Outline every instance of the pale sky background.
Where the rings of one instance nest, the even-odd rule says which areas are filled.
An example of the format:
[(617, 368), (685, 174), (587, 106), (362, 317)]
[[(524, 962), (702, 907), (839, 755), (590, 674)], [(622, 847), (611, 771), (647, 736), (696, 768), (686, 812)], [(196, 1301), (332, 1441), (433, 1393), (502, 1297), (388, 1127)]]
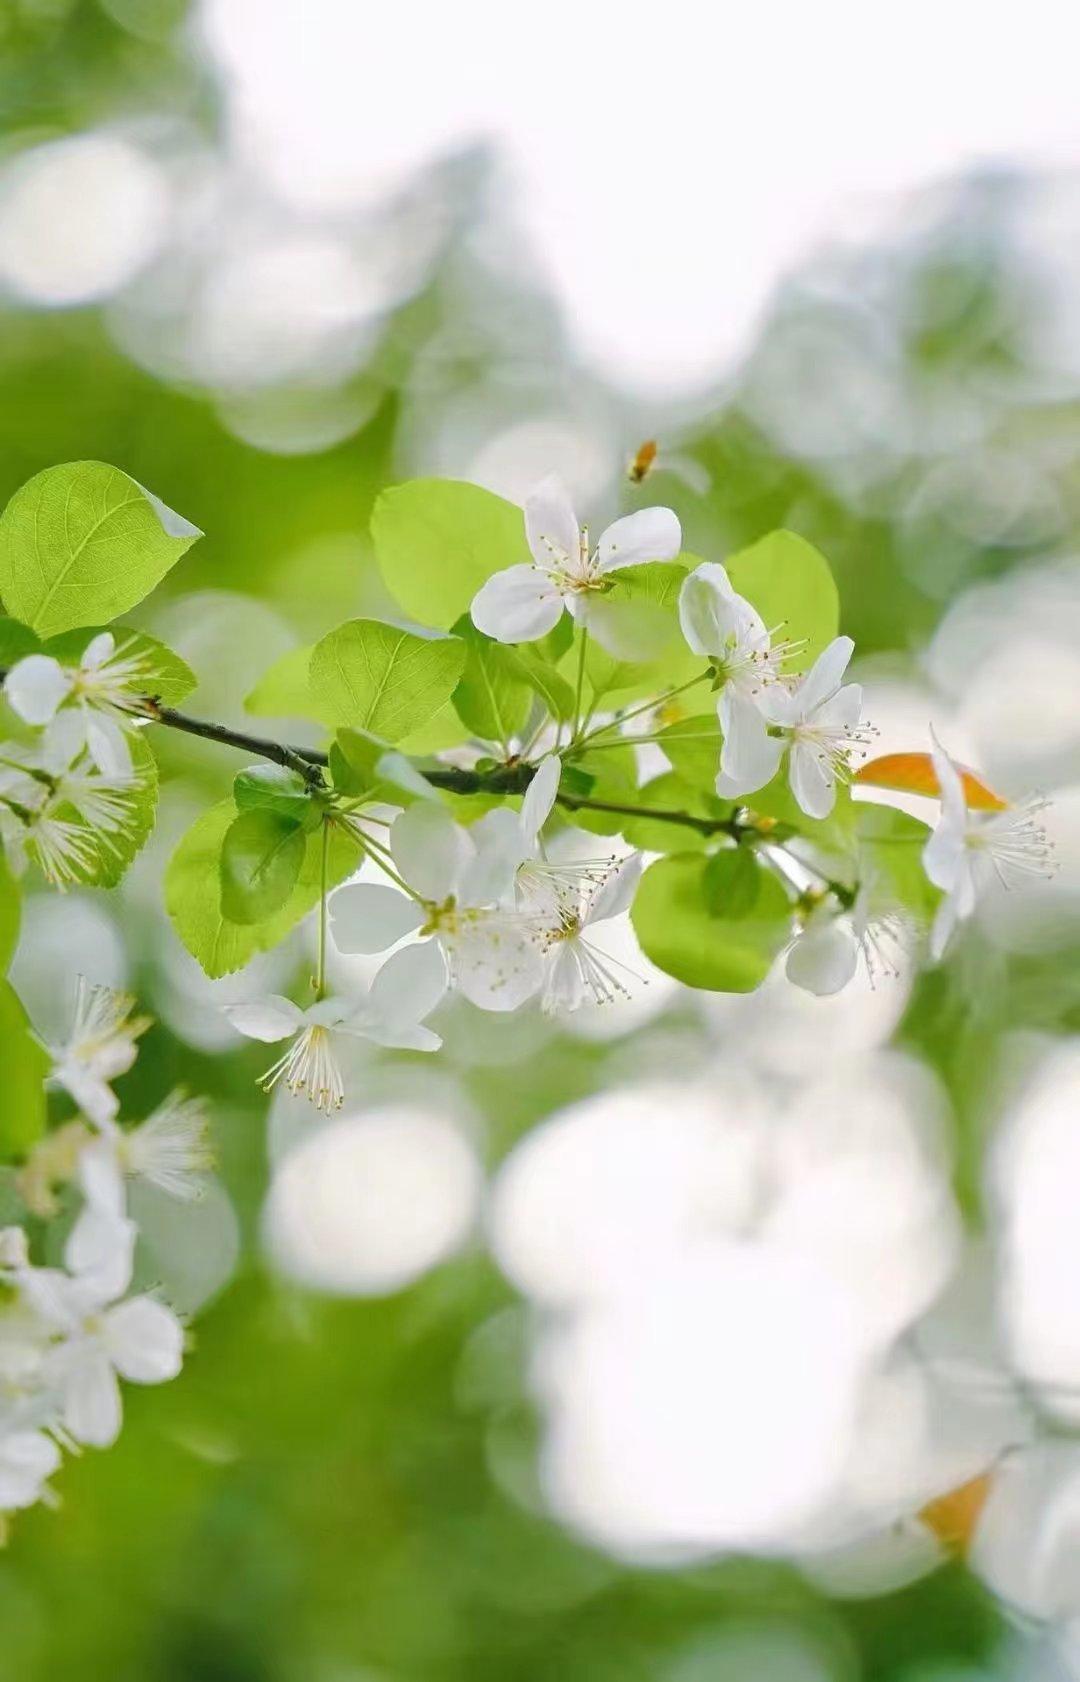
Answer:
[(541, 8), (468, 0), (453, 5), (363, 4), (356, 0), (204, 0), (203, 29), (226, 79), (229, 138), (251, 167), (300, 209), (352, 208), (391, 193), (425, 163), (474, 139), (495, 140), (506, 158), (507, 190), (542, 275), (556, 287), (583, 352), (611, 378), (656, 393), (705, 383), (738, 351), (778, 276), (824, 241), (866, 232), (895, 209), (897, 194), (983, 160), (1073, 164), (1080, 158), (1077, 70), (1080, 10), (1066, 0), (1034, 0), (1022, 7), (971, 0), (912, 0), (903, 6), (873, 6), (859, 0), (757, 5), (551, 0)]

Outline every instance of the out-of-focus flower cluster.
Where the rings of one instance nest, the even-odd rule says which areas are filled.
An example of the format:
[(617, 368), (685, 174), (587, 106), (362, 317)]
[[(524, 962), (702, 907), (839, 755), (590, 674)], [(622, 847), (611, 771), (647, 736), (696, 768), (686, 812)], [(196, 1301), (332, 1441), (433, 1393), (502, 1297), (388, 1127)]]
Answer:
[[(27, 1219), (0, 1230), (0, 1517), (55, 1496), (49, 1482), (60, 1467), (63, 1449), (111, 1446), (123, 1423), (120, 1381), (152, 1385), (172, 1379), (181, 1371), (184, 1326), (157, 1292), (132, 1292), (139, 1228), (129, 1202), (129, 1188), (136, 1180), (186, 1204), (201, 1196), (211, 1164), (205, 1107), (178, 1090), (139, 1124), (122, 1123), (111, 1083), (131, 1068), (149, 1019), (134, 1015), (132, 997), (80, 979), (74, 1021), (67, 1041), (53, 1049), (49, 1083), (74, 1099), (78, 1112), (36, 1143), (14, 1179)], [(37, 1251), (58, 1256), (59, 1266), (34, 1260)]]

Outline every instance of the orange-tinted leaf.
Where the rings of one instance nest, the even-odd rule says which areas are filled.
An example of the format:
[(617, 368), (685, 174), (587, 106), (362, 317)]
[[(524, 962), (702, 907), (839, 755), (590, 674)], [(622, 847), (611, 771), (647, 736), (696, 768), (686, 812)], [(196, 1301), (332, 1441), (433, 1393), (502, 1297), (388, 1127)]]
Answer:
[[(940, 790), (931, 755), (925, 751), (882, 755), (869, 761), (854, 774), (853, 781), (857, 784), (870, 785), (935, 798), (939, 797)], [(1009, 803), (996, 794), (969, 768), (959, 767), (968, 807), (975, 810), (998, 811), (1006, 809)]]
[(989, 1494), (991, 1481), (989, 1473), (982, 1473), (963, 1484), (928, 1503), (918, 1514), (919, 1519), (927, 1526), (944, 1546), (961, 1554), (967, 1550)]

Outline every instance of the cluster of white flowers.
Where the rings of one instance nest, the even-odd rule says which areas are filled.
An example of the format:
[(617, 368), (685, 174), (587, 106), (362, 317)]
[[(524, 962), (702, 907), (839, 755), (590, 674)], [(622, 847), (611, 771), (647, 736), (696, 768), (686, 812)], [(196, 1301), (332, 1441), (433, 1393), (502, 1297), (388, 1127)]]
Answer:
[[(709, 663), (722, 739), (715, 789), (720, 798), (740, 802), (767, 787), (785, 768), (793, 799), (809, 820), (827, 820), (835, 807), (837, 786), (850, 781), (855, 755), (863, 753), (876, 732), (862, 720), (862, 686), (843, 682), (855, 645), (846, 635), (833, 639), (798, 678), (787, 669), (802, 647), (768, 628), (752, 604), (736, 592), (723, 565), (703, 562), (684, 580), (678, 615), (687, 645)], [(604, 608), (617, 570), (677, 556), (681, 543), (680, 523), (669, 508), (646, 509), (613, 523), (593, 552), (562, 485), (549, 477), (525, 501), (526, 536), (533, 560), (494, 575), (472, 600), (472, 619), (480, 630), (502, 642), (534, 641), (554, 629), (564, 608), (603, 645), (620, 652)], [(924, 857), (925, 873), (944, 894), (931, 934), (931, 955), (940, 958), (957, 923), (971, 915), (982, 884), (1049, 873), (1050, 850), (1033, 802), (987, 814), (969, 811), (961, 768), (934, 739), (932, 762), (942, 810)], [(874, 884), (863, 882), (849, 894), (809, 891), (800, 895), (786, 973), (793, 982), (815, 993), (834, 993), (851, 980), (861, 956), (871, 974), (892, 969), (911, 932), (906, 918)], [(548, 1006), (566, 1008), (586, 997), (609, 998), (622, 989), (610, 968), (594, 959), (581, 935), (585, 925), (629, 905), (637, 867), (629, 864), (609, 886), (596, 889), (576, 905), (564, 895), (558, 900), (559, 916), (540, 936), (553, 957), (541, 991)], [(359, 899), (340, 919), (347, 950), (365, 950)], [(524, 992), (532, 992), (527, 933), (519, 927), (514, 968)], [(459, 919), (464, 902), (448, 880), (437, 889), (450, 898)], [(458, 957), (457, 967), (467, 992), (469, 960)]]
[(3, 695), (16, 717), (33, 731), (32, 739), (0, 743), (0, 836), (10, 868), (18, 876), (32, 858), (52, 885), (62, 890), (90, 876), (101, 859), (116, 851), (135, 821), (139, 778), (133, 764), (130, 737), (146, 717), (145, 695), (155, 679), (152, 664), (128, 644), (118, 645), (112, 632), (94, 635), (73, 667), (43, 653), (28, 654), (13, 665), (4, 678)]
[(154, 1294), (130, 1294), (138, 1233), (128, 1205), (127, 1183), (136, 1177), (183, 1201), (199, 1195), (211, 1162), (202, 1103), (175, 1092), (143, 1123), (129, 1127), (118, 1122), (119, 1104), (109, 1082), (130, 1068), (148, 1019), (134, 1016), (131, 996), (80, 980), (74, 1022), (68, 1041), (53, 1051), (52, 1083), (74, 1097), (80, 1114), (39, 1141), (15, 1179), (29, 1213), (47, 1221), (64, 1212), (69, 1192), (75, 1194), (77, 1214), (63, 1245), (61, 1267), (32, 1262), (26, 1231), (19, 1225), (0, 1229), (0, 1529), (11, 1512), (54, 1497), (49, 1485), (64, 1448), (107, 1447), (115, 1441), (123, 1419), (119, 1380), (152, 1385), (176, 1377), (181, 1367), (185, 1331), (174, 1313)]

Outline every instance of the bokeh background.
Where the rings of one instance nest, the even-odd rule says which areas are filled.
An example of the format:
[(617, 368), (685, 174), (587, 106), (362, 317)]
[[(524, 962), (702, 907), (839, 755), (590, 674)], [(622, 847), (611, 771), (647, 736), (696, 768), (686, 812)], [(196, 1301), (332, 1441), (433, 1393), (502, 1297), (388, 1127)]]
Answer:
[[(184, 825), (227, 786), (235, 757), (183, 738), (156, 739), (165, 777), (160, 830), (119, 892), (31, 898), (13, 977), (43, 1033), (60, 1031), (77, 973), (134, 988), (159, 1020), (122, 1094), (137, 1117), (179, 1080), (211, 1096), (221, 1181), (193, 1211), (145, 1201), (143, 1267), (193, 1319), (192, 1357), (176, 1385), (129, 1395), (120, 1445), (66, 1467), (61, 1508), (22, 1516), (0, 1565), (0, 1677), (90, 1682), (1055, 1682), (1080, 1672), (1080, 1027), (1080, 217), (1073, 19), (1063, 5), (762, 8), (614, 5), (374, 7), (324, 0), (0, 0), (0, 494), (50, 463), (91, 456), (127, 470), (207, 532), (141, 616), (201, 674), (190, 710), (234, 723), (267, 663), (351, 614), (392, 612), (366, 534), (382, 486), (423, 472), (470, 478), (515, 499), (555, 468), (596, 521), (648, 498), (678, 509), (691, 551), (716, 558), (784, 523), (816, 542), (833, 563), (882, 747), (926, 746), (928, 722), (1007, 794), (1045, 790), (1061, 868), (1052, 885), (992, 899), (951, 963), (816, 1001), (775, 976), (751, 999), (692, 996), (655, 972), (631, 1003), (563, 1025), (445, 1008), (442, 1057), (358, 1056), (345, 1118), (328, 1126), (256, 1090), (261, 1051), (237, 1041), (219, 1003), (294, 983), (311, 957), (308, 930), (240, 976), (210, 985), (173, 936), (162, 909), (161, 868)], [(911, 1515), (992, 1465), (1000, 1469), (974, 1542)], [(626, 482), (628, 457), (655, 435), (661, 463), (640, 492)], [(645, 975), (627, 928), (617, 949)]]

